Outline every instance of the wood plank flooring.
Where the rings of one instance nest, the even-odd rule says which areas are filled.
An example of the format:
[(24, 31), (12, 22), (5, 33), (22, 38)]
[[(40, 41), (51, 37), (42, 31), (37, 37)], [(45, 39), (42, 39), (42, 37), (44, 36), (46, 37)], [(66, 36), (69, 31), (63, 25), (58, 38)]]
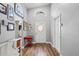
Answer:
[(59, 52), (53, 47), (52, 46), (50, 43), (34, 43), (31, 47), (27, 47), (21, 50), (23, 51), (21, 52), (22, 54), (22, 56), (60, 56)]

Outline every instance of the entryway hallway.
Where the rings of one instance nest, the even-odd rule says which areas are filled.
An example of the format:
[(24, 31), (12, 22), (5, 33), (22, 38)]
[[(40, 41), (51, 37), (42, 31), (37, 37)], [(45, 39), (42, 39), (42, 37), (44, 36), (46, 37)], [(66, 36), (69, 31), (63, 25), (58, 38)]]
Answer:
[[(79, 49), (78, 44), (79, 46), (79, 3), (0, 3), (0, 56), (61, 56), (59, 55), (68, 56), (79, 56)], [(46, 43), (49, 42), (51, 43)]]

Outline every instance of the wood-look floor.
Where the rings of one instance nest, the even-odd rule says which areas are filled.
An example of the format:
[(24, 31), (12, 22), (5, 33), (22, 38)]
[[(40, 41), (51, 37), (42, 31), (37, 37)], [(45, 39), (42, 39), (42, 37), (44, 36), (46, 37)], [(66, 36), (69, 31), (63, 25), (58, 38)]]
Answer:
[(21, 54), (22, 52), (22, 56), (59, 56), (60, 55), (58, 51), (53, 47), (52, 48), (51, 44), (47, 43), (34, 43), (31, 47), (27, 47), (23, 49), (22, 50)]

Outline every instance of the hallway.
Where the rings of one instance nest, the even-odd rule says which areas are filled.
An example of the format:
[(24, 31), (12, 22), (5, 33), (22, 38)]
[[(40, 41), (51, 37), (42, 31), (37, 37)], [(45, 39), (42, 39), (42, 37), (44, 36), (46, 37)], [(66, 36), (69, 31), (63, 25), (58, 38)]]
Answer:
[[(0, 3), (0, 56), (31, 56), (61, 56), (59, 55), (68, 56), (75, 56), (79, 55), (79, 46), (78, 48), (79, 42), (79, 3)], [(20, 52), (20, 50), (21, 48), (22, 49), (21, 51), (23, 52)], [(48, 42), (50, 43), (47, 43)]]

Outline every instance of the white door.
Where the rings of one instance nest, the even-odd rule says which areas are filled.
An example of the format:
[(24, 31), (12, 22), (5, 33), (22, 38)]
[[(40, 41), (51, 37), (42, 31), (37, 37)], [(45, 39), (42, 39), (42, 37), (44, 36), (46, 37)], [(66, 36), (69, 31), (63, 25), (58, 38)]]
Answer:
[(36, 21), (35, 24), (35, 42), (46, 42), (46, 23), (43, 21)]
[(53, 40), (54, 40), (54, 44), (58, 51), (60, 52), (60, 16), (58, 16), (54, 21), (54, 36), (55, 36)]

